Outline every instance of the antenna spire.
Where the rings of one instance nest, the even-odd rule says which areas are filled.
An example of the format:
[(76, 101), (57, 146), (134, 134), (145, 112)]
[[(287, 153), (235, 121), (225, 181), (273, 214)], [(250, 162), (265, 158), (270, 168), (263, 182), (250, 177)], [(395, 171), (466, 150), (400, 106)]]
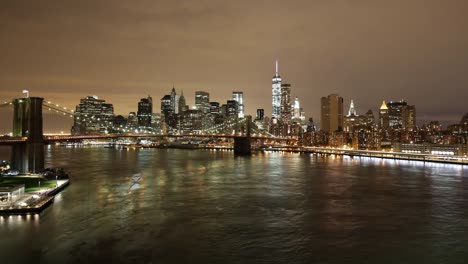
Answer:
[(276, 76), (278, 76), (278, 60), (276, 60)]

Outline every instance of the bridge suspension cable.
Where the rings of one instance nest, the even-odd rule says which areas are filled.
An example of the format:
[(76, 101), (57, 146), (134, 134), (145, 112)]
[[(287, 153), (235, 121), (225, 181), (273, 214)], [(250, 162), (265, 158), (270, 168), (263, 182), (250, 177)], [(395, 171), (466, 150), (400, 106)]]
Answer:
[(11, 102), (5, 101), (1, 103), (0, 102), (0, 107), (7, 107), (13, 104), (11, 103), (13, 102), (9, 101)]
[(53, 110), (54, 111), (58, 113), (60, 113), (64, 115), (69, 115), (72, 117), (74, 114), (75, 116), (74, 110), (68, 108), (63, 106), (58, 105), (60, 104), (55, 104), (49, 101), (44, 101), (43, 103), (43, 107), (51, 111)]

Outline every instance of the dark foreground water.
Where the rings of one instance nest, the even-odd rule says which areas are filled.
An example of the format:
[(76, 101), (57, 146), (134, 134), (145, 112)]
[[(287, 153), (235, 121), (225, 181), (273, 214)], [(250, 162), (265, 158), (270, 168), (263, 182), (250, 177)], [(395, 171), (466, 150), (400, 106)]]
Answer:
[[(468, 168), (455, 165), (425, 164), (418, 162), (397, 161), (376, 159), (272, 153), (257, 154), (250, 157), (233, 157), (233, 152), (193, 150), (120, 150), (101, 148), (76, 148), (51, 147), (47, 151), (47, 165), (67, 168), (72, 177), (72, 185), (56, 197), (54, 204), (39, 216), (26, 218), (16, 217), (0, 218), (0, 263), (468, 263)], [(136, 173), (141, 175), (140, 189), (130, 190)], [(7, 148), (1, 148), (0, 158), (8, 158)]]

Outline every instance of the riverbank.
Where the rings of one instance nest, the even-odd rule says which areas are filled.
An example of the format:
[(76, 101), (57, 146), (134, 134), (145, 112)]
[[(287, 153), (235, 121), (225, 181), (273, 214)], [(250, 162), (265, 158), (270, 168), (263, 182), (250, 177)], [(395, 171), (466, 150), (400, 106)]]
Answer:
[(24, 215), (37, 214), (41, 212), (46, 208), (53, 203), (55, 196), (67, 187), (69, 186), (71, 180), (68, 179), (64, 180), (57, 180), (55, 187), (48, 189), (39, 191), (26, 193), (25, 195), (16, 201), (8, 204), (0, 204), (0, 215)]
[(278, 151), (308, 154), (331, 155), (337, 155), (355, 157), (365, 157), (385, 159), (398, 160), (418, 161), (427, 162), (451, 164), (462, 165), (468, 165), (468, 157), (452, 156), (447, 156), (427, 154), (412, 153), (390, 152), (381, 151), (361, 150), (356, 150), (333, 148), (311, 147), (278, 147), (274, 148), (270, 148), (258, 149), (264, 151)]

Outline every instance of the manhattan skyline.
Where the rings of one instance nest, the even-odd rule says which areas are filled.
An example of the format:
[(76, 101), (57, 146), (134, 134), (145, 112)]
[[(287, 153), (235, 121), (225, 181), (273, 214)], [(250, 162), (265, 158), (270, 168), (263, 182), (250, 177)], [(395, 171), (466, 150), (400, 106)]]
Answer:
[(370, 109), (377, 110), (382, 100), (407, 100), (418, 107), (418, 121), (435, 120), (446, 122), (457, 122), (466, 111), (464, 99), (468, 94), (468, 51), (464, 48), (468, 45), (467, 2), (455, 1), (395, 1), (377, 4), (373, 1), (323, 3), (319, 1), (296, 1), (288, 5), (274, 2), (268, 4), (250, 3), (247, 9), (244, 2), (222, 3), (207, 1), (195, 4), (178, 1), (166, 3), (143, 2), (139, 7), (124, 1), (81, 1), (77, 3), (63, 3), (59, 1), (7, 1), (0, 12), (0, 21), (4, 32), (0, 46), (4, 58), (0, 63), (3, 70), (0, 74), (0, 100), (8, 100), (19, 96), (22, 89), (30, 90), (32, 96), (40, 96), (73, 108), (83, 96), (94, 94), (114, 104), (116, 113), (125, 115), (135, 110), (138, 100), (148, 95), (158, 100), (174, 86), (178, 92), (183, 89), (188, 105), (193, 105), (195, 90), (209, 91), (211, 101), (224, 101), (236, 90), (244, 92), (246, 114), (254, 115), (257, 108), (264, 108), (267, 116), (271, 116), (271, 79), (275, 72), (274, 60), (279, 59), (279, 73), (285, 83), (291, 83), (293, 97), (299, 97), (307, 117), (320, 120), (320, 97), (336, 92), (345, 98), (345, 109), (354, 100), (359, 115)]

